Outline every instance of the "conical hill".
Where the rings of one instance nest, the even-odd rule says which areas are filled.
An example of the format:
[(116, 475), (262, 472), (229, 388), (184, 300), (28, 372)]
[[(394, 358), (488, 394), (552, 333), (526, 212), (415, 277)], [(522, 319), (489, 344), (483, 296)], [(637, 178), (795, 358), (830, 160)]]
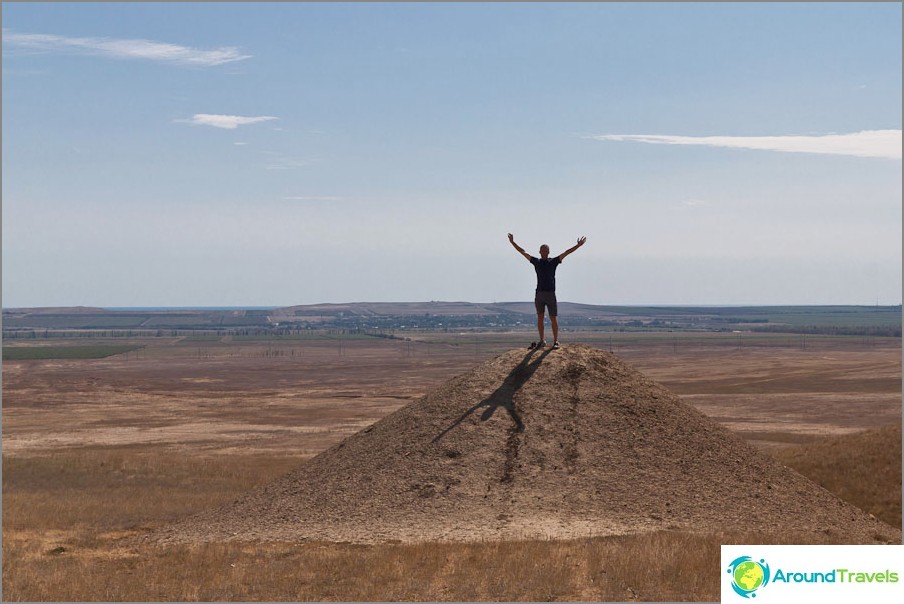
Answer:
[(578, 344), (552, 350), (507, 352), (449, 381), (419, 399), (316, 456), (288, 474), (225, 505), (173, 525), (156, 536), (163, 541), (276, 540), (316, 539), (351, 542), (555, 538), (619, 534), (666, 529), (708, 532), (723, 530), (814, 532), (845, 544), (900, 539), (900, 533), (765, 455), (609, 353)]

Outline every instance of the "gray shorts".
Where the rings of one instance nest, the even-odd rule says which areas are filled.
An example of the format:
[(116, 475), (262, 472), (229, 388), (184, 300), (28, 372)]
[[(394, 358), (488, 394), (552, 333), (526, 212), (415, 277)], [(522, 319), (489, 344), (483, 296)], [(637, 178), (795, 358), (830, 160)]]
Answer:
[(557, 317), (557, 301), (555, 291), (545, 291), (535, 290), (535, 304), (537, 315), (544, 315), (544, 306), (548, 308), (550, 318), (551, 317)]

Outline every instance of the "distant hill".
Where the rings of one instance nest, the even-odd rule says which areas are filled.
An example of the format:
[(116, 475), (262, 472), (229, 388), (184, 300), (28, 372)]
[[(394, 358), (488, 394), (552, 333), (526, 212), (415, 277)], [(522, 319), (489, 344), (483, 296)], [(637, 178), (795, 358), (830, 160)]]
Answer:
[[(801, 333), (822, 333), (836, 335), (880, 335), (901, 337), (902, 306), (725, 306), (608, 306), (559, 301), (559, 320), (563, 325), (618, 326), (688, 329), (771, 331)], [(277, 309), (271, 312), (271, 319), (282, 323), (339, 318), (346, 320), (354, 318), (425, 317), (493, 317), (531, 323), (537, 315), (532, 301), (481, 303), (433, 301), (429, 302), (395, 302), (300, 305)]]
[[(536, 314), (531, 301), (477, 303), (458, 301), (431, 301), (427, 302), (365, 302), (298, 305), (280, 308), (217, 309), (213, 308), (108, 309), (85, 307), (53, 308), (3, 308), (3, 331), (21, 329), (157, 329), (252, 330), (332, 328), (352, 329), (441, 328), (513, 328), (534, 323)], [(758, 307), (648, 306), (607, 306), (560, 301), (559, 320), (564, 327), (636, 328), (677, 330), (764, 331), (842, 335), (901, 336), (901, 306), (768, 306)]]
[[(534, 317), (536, 313), (533, 302), (503, 302), (485, 303), (433, 301), (429, 302), (392, 302), (301, 305), (277, 309), (271, 312), (274, 318), (289, 319), (296, 317), (335, 316), (339, 315), (364, 317), (415, 316), (483, 316), (524, 315), (529, 319)], [(634, 313), (639, 309), (617, 309), (605, 306), (573, 303), (564, 301), (559, 303), (559, 316), (590, 318), (604, 318), (623, 317), (627, 314)], [(681, 312), (671, 313), (680, 316)]]
[(23, 308), (3, 309), (4, 315), (62, 315), (93, 314), (102, 313), (107, 313), (112, 311), (99, 307), (94, 307), (77, 306), (73, 307), (45, 307)]
[(434, 302), (367, 302), (332, 304), (300, 305), (277, 309), (272, 312), (273, 318), (312, 317), (321, 315), (332, 316), (345, 315), (362, 317), (385, 316), (418, 316), (427, 314), (437, 316), (498, 315), (505, 312), (510, 312), (500, 305), (460, 302), (432, 301)]

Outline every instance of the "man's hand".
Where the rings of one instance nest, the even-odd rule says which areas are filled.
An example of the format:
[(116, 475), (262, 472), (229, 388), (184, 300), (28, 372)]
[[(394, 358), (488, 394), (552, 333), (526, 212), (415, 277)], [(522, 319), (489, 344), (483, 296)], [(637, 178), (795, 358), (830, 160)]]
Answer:
[(508, 238), (513, 247), (522, 255), (527, 259), (530, 260), (530, 255), (525, 252), (522, 248), (515, 243), (512, 233), (508, 233)]
[(577, 241), (576, 245), (562, 253), (558, 257), (560, 261), (583, 245), (586, 241), (586, 236), (581, 236)]

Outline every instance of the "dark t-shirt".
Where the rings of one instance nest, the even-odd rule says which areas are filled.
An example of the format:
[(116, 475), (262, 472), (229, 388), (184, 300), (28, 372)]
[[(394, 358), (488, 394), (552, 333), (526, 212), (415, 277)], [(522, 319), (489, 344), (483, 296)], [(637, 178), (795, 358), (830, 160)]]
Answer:
[(555, 272), (557, 267), (561, 262), (558, 256), (544, 259), (531, 256), (530, 261), (534, 266), (537, 277), (537, 291), (544, 291), (555, 292)]

